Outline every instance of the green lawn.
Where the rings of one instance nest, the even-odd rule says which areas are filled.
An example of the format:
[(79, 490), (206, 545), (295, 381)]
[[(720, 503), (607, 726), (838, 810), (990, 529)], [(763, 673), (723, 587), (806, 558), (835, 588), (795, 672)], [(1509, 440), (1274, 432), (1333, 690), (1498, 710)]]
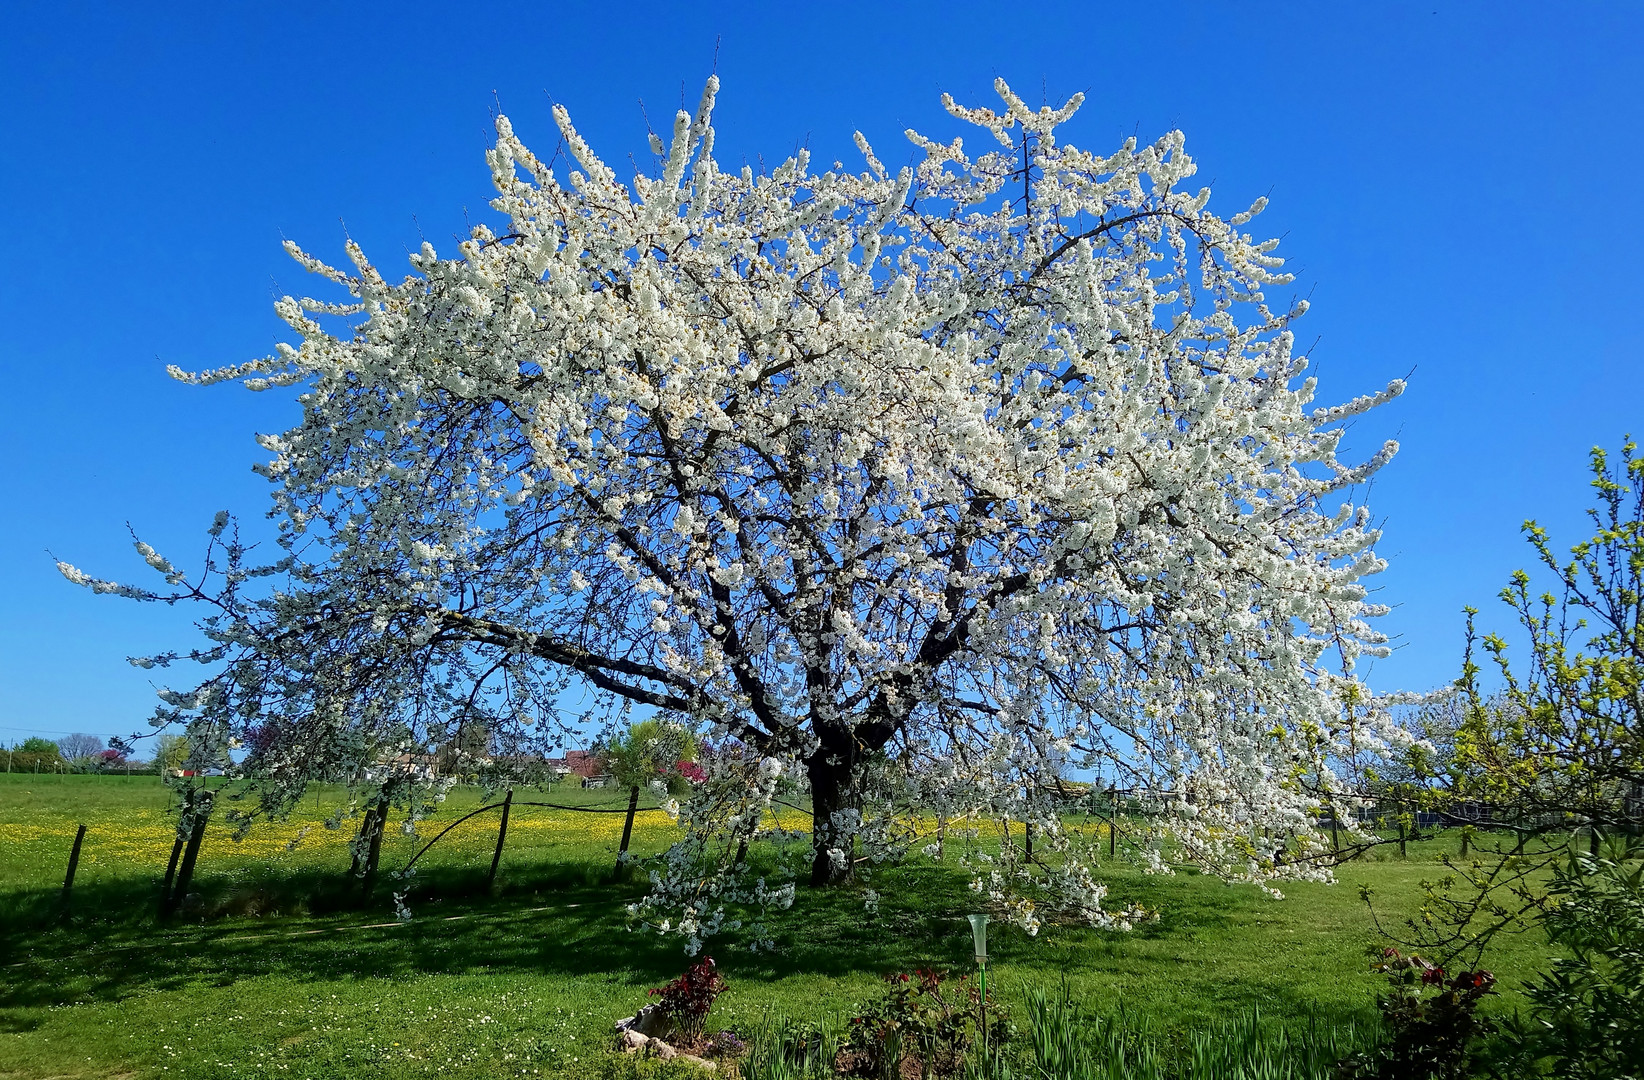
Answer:
[[(290, 823), (255, 831), (243, 844), (208, 832), (196, 881), (212, 912), (238, 912), (157, 929), (151, 913), (170, 844), (165, 793), (155, 779), (0, 777), (0, 1077), (468, 1077), (620, 1075), (634, 1066), (607, 1051), (609, 1027), (686, 964), (676, 944), (627, 930), (623, 909), (638, 887), (608, 884), (621, 817), (521, 809), (511, 822), (502, 885), (494, 897), (482, 889), (496, 830), (494, 815), (474, 819), (424, 857), (409, 923), (393, 920), (386, 886), (363, 908), (346, 878), (348, 826), (328, 832), (320, 824), (341, 793), (321, 790)], [(1372, 884), (1382, 906), (1410, 905), (1453, 837), (1412, 846), (1410, 856), (1349, 864), (1335, 886), (1290, 885), (1282, 902), (1190, 873), (1147, 878), (1121, 861), (1104, 873), (1118, 902), (1137, 900), (1163, 911), (1160, 920), (1127, 934), (1047, 923), (1037, 939), (995, 926), (989, 982), (1008, 1003), (1027, 986), (1067, 980), (1075, 995), (1102, 1010), (1122, 1008), (1165, 1037), (1258, 1007), (1275, 1022), (1371, 1021), (1377, 980), (1367, 972), (1364, 951), (1374, 935), (1357, 886)], [(732, 940), (712, 948), (730, 984), (712, 1025), (745, 1028), (770, 1011), (808, 1018), (835, 1014), (876, 993), (881, 975), (922, 965), (968, 970), (970, 893), (958, 868), (920, 857), (876, 875), (880, 910), (868, 915), (857, 892), (807, 893), (777, 923), (778, 952), (752, 955)], [(1520, 981), (1546, 960), (1545, 944), (1519, 937), (1487, 958), (1507, 990), (1493, 1007), (1512, 1008)], [(71, 918), (60, 921), (55, 906), (76, 822), (89, 828)], [(422, 831), (425, 837), (478, 804), (478, 791), (460, 788)], [(654, 812), (635, 830), (638, 850), (656, 852), (670, 840), (667, 818)], [(417, 842), (394, 834), (382, 859), (385, 873), (402, 864)], [(562, 790), (542, 799), (612, 803), (619, 794)]]

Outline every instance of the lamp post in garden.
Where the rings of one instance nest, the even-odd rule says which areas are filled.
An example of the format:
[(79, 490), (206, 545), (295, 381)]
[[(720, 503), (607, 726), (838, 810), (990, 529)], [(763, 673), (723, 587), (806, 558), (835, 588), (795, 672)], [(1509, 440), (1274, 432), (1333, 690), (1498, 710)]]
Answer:
[(973, 914), (968, 916), (972, 931), (975, 957), (979, 972), (979, 998), (981, 1037), (985, 1057), (987, 1050), (986, 999), (987, 927), (989, 916), (985, 914)]

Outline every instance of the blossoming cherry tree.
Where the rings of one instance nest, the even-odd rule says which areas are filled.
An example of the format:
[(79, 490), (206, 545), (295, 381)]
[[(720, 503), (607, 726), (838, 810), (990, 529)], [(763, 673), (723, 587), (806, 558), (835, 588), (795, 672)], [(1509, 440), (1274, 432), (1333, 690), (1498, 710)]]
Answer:
[(172, 592), (144, 592), (64, 571), (77, 581), (147, 597), (211, 599), (207, 681), (172, 696), (162, 716), (220, 741), (256, 722), (279, 734), (242, 767), (281, 800), (320, 762), (346, 758), (389, 729), (437, 742), (481, 714), (494, 737), (528, 743), (574, 687), (613, 717), (635, 708), (665, 713), (744, 750), (710, 756), (647, 911), (693, 941), (733, 923), (740, 903), (783, 903), (792, 890), (746, 869), (746, 840), (796, 835), (771, 826), (772, 800), (789, 777), (809, 794), (808, 882), (827, 886), (912, 841), (892, 805), (927, 807), (947, 820), (1027, 822), (1038, 846), (970, 857), (976, 886), (1032, 928), (1045, 902), (1099, 924), (1118, 921), (1093, 873), (1101, 846), (1065, 823), (1076, 772), (1150, 794), (1161, 826), (1142, 837), (1144, 854), (1162, 869), (1166, 851), (1235, 879), (1321, 876), (1313, 815), (1335, 787), (1335, 756), (1382, 737), (1364, 724), (1355, 660), (1385, 648), (1362, 580), (1380, 569), (1366, 509), (1349, 494), (1393, 456), (1393, 443), (1359, 464), (1338, 458), (1343, 422), (1399, 394), (1401, 386), (1322, 408), (1291, 333), (1306, 304), (1271, 306), (1267, 292), (1288, 282), (1274, 246), (1243, 231), (1263, 204), (1224, 219), (1211, 211), (1179, 132), (1100, 156), (1058, 139), (1082, 100), (1033, 110), (1000, 81), (1001, 110), (944, 105), (985, 147), (907, 133), (923, 160), (893, 172), (858, 134), (864, 168), (820, 164), (804, 150), (766, 172), (715, 159), (712, 78), (695, 113), (680, 112), (652, 167), (623, 181), (555, 107), (567, 162), (540, 160), (501, 116), (489, 159), (496, 216), (443, 258), (426, 242), (395, 283), (350, 242), (346, 270), (286, 247), (347, 302), (287, 297), (276, 308), (296, 336), (269, 358), (179, 379), (301, 388), (302, 422), (264, 441), (284, 550), (278, 591), (251, 597), (245, 548), (214, 525), (215, 593), (148, 551)]

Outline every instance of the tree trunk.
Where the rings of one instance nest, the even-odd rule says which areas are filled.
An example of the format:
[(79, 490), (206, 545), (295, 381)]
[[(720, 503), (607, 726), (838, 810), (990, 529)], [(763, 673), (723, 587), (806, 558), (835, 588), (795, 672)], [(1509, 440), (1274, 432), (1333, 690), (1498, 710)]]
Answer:
[[(811, 789), (813, 824), (813, 860), (810, 882), (811, 887), (818, 888), (844, 883), (851, 878), (854, 837), (845, 835), (835, 825), (833, 817), (837, 812), (853, 808), (852, 766), (846, 755), (831, 751), (825, 744), (805, 761)], [(844, 852), (843, 866), (836, 865), (829, 853), (833, 848)]]

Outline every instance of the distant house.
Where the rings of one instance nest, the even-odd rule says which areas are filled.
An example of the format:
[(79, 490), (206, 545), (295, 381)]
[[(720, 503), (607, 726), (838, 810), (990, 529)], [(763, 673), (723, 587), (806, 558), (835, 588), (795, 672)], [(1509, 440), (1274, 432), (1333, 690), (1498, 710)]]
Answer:
[(550, 767), (564, 774), (572, 774), (585, 779), (593, 778), (603, 774), (599, 754), (593, 751), (583, 750), (567, 750), (563, 758), (548, 758), (546, 764)]
[(382, 756), (375, 765), (365, 770), (365, 777), (370, 782), (377, 782), (395, 775), (408, 775), (419, 781), (430, 781), (436, 778), (438, 774), (437, 762), (434, 755), (403, 752)]
[(603, 787), (612, 779), (604, 770), (600, 756), (596, 751), (582, 750), (567, 750), (563, 758), (548, 758), (546, 764), (563, 776), (574, 775), (582, 779), (582, 787)]

